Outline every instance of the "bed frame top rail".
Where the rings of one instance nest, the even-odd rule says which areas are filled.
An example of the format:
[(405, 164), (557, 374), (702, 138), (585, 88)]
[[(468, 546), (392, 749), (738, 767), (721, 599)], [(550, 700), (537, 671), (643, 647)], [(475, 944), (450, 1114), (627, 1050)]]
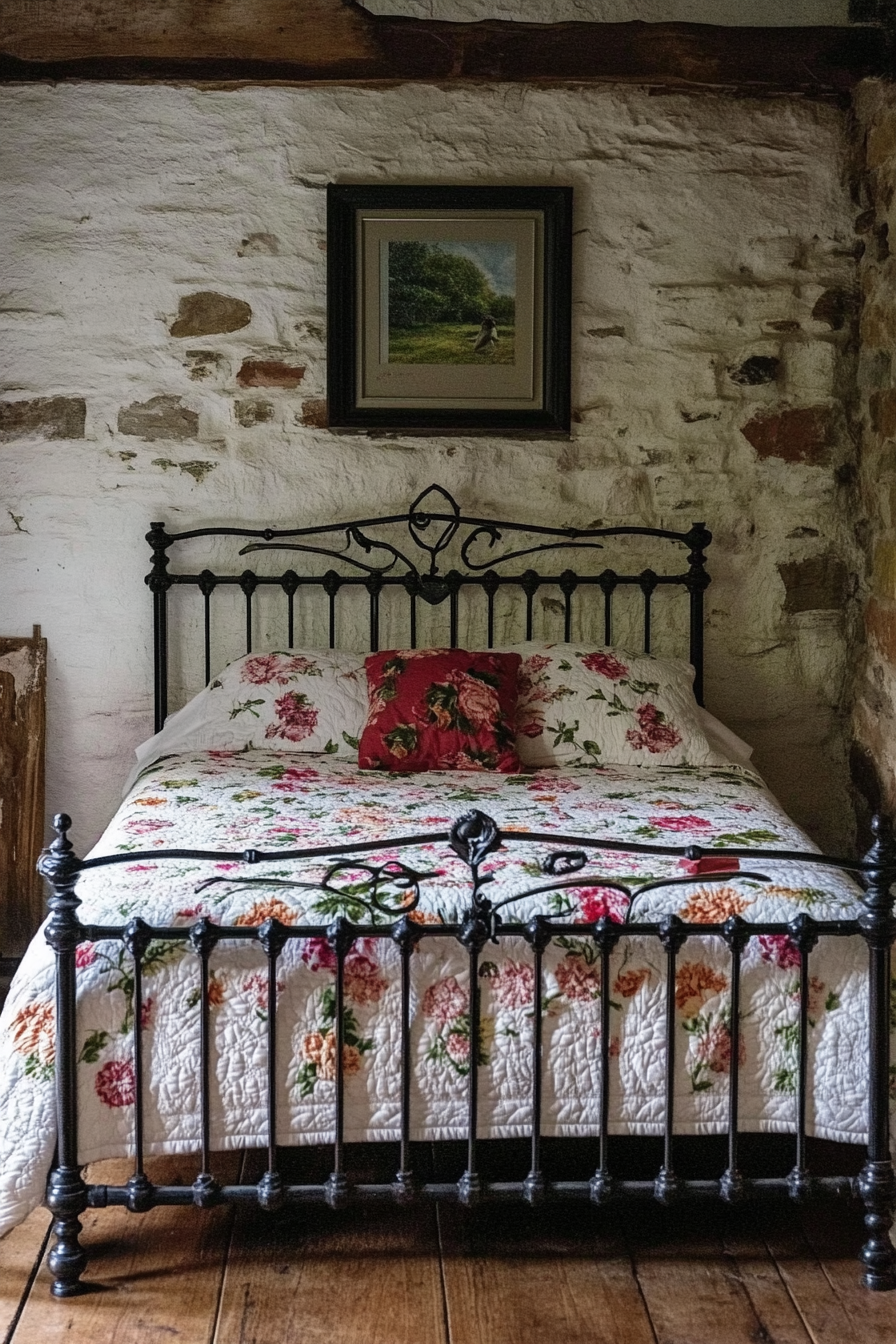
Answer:
[[(654, 633), (652, 599), (657, 588), (682, 588), (688, 597), (688, 656), (695, 670), (694, 690), (698, 703), (703, 704), (703, 594), (710, 581), (704, 553), (712, 534), (698, 521), (686, 532), (636, 526), (573, 528), (497, 520), (463, 514), (455, 499), (439, 485), (432, 485), (418, 495), (406, 512), (295, 529), (207, 527), (169, 534), (162, 522), (153, 522), (147, 538), (152, 550), (152, 567), (145, 580), (153, 595), (155, 730), (161, 729), (169, 708), (169, 667), (168, 592), (174, 585), (198, 588), (204, 603), (205, 681), (211, 679), (211, 598), (218, 587), (239, 587), (245, 597), (246, 653), (253, 649), (253, 598), (259, 588), (280, 588), (287, 599), (287, 642), (293, 647), (296, 633), (295, 596), (303, 588), (320, 589), (328, 603), (329, 647), (337, 643), (336, 595), (343, 589), (365, 589), (369, 598), (367, 648), (377, 650), (380, 642), (380, 597), (385, 589), (405, 591), (411, 648), (417, 646), (419, 602), (433, 608), (448, 603), (447, 643), (458, 644), (459, 596), (463, 590), (479, 589), (486, 597), (485, 645), (494, 646), (497, 592), (511, 587), (520, 590), (521, 639), (533, 638), (533, 601), (540, 587), (559, 588), (564, 640), (572, 639), (573, 595), (580, 589), (598, 589), (603, 601), (603, 643), (613, 643), (613, 594), (620, 588), (641, 589), (643, 650), (650, 653)], [(292, 553), (308, 557), (308, 569), (270, 573), (247, 567), (222, 573), (205, 568), (197, 572), (169, 572), (172, 547), (202, 538), (229, 538), (247, 539), (237, 554)], [(593, 563), (610, 542), (626, 537), (652, 538), (687, 548), (687, 568), (668, 573), (649, 566), (629, 573)], [(532, 566), (555, 554), (577, 565), (539, 570)], [(681, 554), (664, 550), (663, 558)]]

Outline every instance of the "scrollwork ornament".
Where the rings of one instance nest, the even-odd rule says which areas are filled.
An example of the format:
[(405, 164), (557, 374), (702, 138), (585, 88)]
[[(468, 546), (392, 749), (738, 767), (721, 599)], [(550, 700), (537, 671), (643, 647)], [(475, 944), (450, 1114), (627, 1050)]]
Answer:
[(456, 854), (471, 868), (476, 869), (489, 854), (497, 850), (501, 844), (501, 832), (492, 818), (477, 809), (471, 809), (460, 816), (452, 826), (449, 837), (449, 844)]

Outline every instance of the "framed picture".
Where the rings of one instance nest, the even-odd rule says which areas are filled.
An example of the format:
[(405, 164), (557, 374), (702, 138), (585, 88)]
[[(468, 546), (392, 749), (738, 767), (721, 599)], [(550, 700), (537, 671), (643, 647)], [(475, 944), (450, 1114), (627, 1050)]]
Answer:
[(328, 391), (330, 428), (341, 430), (568, 434), (570, 425), (571, 187), (434, 187), (331, 184), (328, 188)]

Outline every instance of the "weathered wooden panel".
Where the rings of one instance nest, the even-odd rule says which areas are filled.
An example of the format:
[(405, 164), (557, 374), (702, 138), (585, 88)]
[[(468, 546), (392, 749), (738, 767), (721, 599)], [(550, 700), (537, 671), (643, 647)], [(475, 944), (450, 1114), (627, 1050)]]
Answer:
[(890, 63), (890, 39), (876, 27), (734, 27), (689, 23), (456, 23), (378, 16), (342, 0), (199, 0), (195, 4), (122, 5), (116, 0), (5, 0), (0, 15), (0, 80), (59, 78), (381, 82), (398, 80), (621, 81), (692, 89), (721, 87), (763, 92), (791, 90), (824, 97), (841, 95), (865, 76), (885, 73)]
[(46, 644), (37, 625), (31, 638), (0, 638), (0, 957), (19, 956), (42, 919), (44, 900), (42, 883), (34, 867), (43, 842), (45, 730)]

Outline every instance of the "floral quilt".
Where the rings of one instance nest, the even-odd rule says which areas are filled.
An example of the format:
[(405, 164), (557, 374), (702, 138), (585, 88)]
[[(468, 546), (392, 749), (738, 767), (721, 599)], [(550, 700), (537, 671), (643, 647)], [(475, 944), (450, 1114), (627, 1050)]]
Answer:
[[(443, 842), (399, 850), (389, 843), (404, 835), (442, 831), (473, 805), (493, 817), (502, 829), (714, 846), (813, 848), (747, 768), (635, 766), (548, 769), (515, 775), (436, 772), (397, 778), (331, 756), (254, 750), (191, 752), (165, 758), (144, 771), (94, 853), (127, 853), (168, 847), (289, 849), (376, 839), (383, 843), (366, 864), (400, 859), (429, 874), (413, 918), (430, 923), (457, 919), (469, 900), (469, 871)], [(147, 1152), (192, 1151), (198, 1147), (199, 967), (187, 943), (157, 938), (145, 953), (143, 1008), (136, 1010), (131, 960), (119, 943), (83, 943), (77, 953), (81, 1161), (127, 1153), (134, 1121), (133, 1035), (144, 1032)], [(532, 961), (522, 939), (487, 944), (481, 958), (481, 1030), (471, 1041), (469, 956), (453, 939), (425, 939), (412, 957), (413, 1132), (420, 1139), (456, 1138), (464, 1133), (468, 1074), (474, 1057), (479, 1064), (481, 1134), (525, 1136), (531, 1115)], [(78, 887), (84, 923), (120, 924), (137, 915), (156, 925), (189, 925), (202, 915), (222, 924), (253, 925), (272, 915), (290, 925), (324, 925), (340, 913), (361, 922), (369, 874), (349, 862), (327, 888), (243, 885), (262, 871), (238, 863), (136, 860), (83, 875)], [(55, 1140), (53, 956), (39, 936), (23, 961), (0, 1019), (0, 1233), (40, 1202)], [(333, 953), (324, 938), (291, 939), (278, 963), (279, 1121), (281, 1143), (312, 1143), (332, 1140), (336, 1039)], [(812, 954), (809, 993), (811, 1095), (807, 1106), (810, 1133), (837, 1140), (862, 1141), (866, 1122), (866, 954), (862, 939), (824, 940)], [(221, 944), (213, 953), (208, 993), (214, 1034), (212, 1140), (215, 1148), (265, 1144), (267, 976), (261, 948), (249, 941)], [(544, 957), (544, 1134), (592, 1135), (600, 1118), (600, 969), (592, 942), (571, 932), (555, 938)], [(345, 962), (344, 1072), (346, 1140), (395, 1139), (400, 1131), (399, 958), (390, 939), (356, 940)], [(788, 937), (755, 937), (743, 956), (740, 1115), (743, 1129), (787, 1131), (794, 1122), (800, 958)], [(661, 1133), (664, 1113), (664, 957), (656, 940), (622, 937), (611, 962), (610, 1132)], [(725, 1128), (731, 1049), (729, 955), (720, 938), (691, 937), (679, 953), (677, 975), (676, 1129), (705, 1134)], [(652, 919), (672, 910), (688, 921), (788, 920), (803, 910), (819, 918), (851, 917), (858, 907), (858, 888), (831, 870), (762, 860), (763, 882), (741, 874), (636, 896), (635, 918)], [(574, 921), (625, 917), (626, 897), (613, 889), (581, 885), (527, 898), (505, 912), (515, 921), (543, 911)], [(547, 883), (538, 862), (551, 846), (519, 841), (488, 858), (492, 901)], [(688, 860), (617, 854), (596, 855), (587, 872), (632, 884), (683, 873)], [(322, 862), (274, 862), (263, 873), (275, 882), (320, 882)]]

